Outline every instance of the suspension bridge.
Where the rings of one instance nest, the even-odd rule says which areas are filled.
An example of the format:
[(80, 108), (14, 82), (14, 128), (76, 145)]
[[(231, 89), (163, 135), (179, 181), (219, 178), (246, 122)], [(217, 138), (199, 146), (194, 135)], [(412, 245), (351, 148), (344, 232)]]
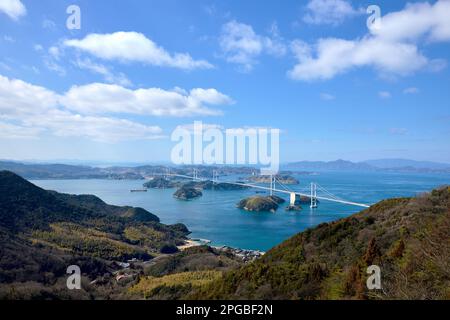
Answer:
[[(313, 182), (308, 186), (309, 192), (292, 190), (282, 183), (279, 180), (276, 175), (270, 175), (270, 187), (252, 184), (251, 183), (227, 181), (220, 180), (218, 172), (214, 169), (211, 180), (210, 178), (199, 177), (197, 169), (194, 169), (192, 176), (180, 174), (172, 173), (168, 170), (162, 174), (154, 174), (156, 175), (160, 175), (166, 178), (169, 177), (176, 177), (183, 178), (195, 181), (211, 181), (214, 183), (223, 183), (268, 191), (270, 192), (270, 195), (274, 195), (274, 193), (289, 194), (290, 198), (290, 206), (294, 206), (297, 202), (298, 197), (305, 197), (310, 199), (310, 208), (318, 208), (318, 201), (326, 201), (365, 208), (369, 208), (371, 205), (345, 200), (336, 196), (318, 184)], [(276, 184), (278, 184), (282, 189), (277, 188)], [(318, 195), (318, 191), (323, 193)]]

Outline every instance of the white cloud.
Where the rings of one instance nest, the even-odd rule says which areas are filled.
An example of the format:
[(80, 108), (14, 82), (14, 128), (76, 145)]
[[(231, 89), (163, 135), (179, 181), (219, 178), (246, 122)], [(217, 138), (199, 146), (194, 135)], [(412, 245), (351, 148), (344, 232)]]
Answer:
[(209, 108), (207, 105), (223, 105), (233, 103), (232, 99), (214, 89), (193, 89), (187, 94), (182, 94), (179, 89), (172, 91), (168, 91), (158, 88), (152, 88), (132, 90), (117, 85), (111, 84), (94, 83), (88, 85), (72, 87), (65, 95), (62, 99), (62, 104), (68, 108), (85, 114), (118, 113), (123, 113), (158, 116), (169, 116), (180, 117), (198, 115), (220, 115), (221, 111)]
[[(314, 48), (297, 40), (292, 45), (292, 49), (299, 62), (288, 74), (293, 79), (306, 81), (331, 79), (337, 75), (348, 71), (354, 68), (370, 66), (382, 73), (401, 75), (406, 75), (425, 67), (430, 61), (421, 54), (416, 46), (412, 44), (385, 42), (377, 38), (367, 37), (355, 41), (332, 38), (320, 39)], [(314, 50), (316, 52), (316, 56), (311, 55)]]
[(11, 19), (16, 20), (25, 15), (26, 15), (26, 8), (20, 0), (3, 0), (1, 1), (0, 2), (0, 12), (2, 12), (9, 16)]
[(334, 38), (319, 39), (315, 45), (310, 45), (298, 40), (292, 42), (291, 48), (299, 63), (287, 73), (292, 79), (306, 81), (330, 79), (338, 75), (356, 68), (371, 67), (383, 75), (404, 76), (425, 68), (435, 72), (446, 66), (446, 62), (441, 59), (429, 59), (422, 54), (418, 47), (418, 43), (424, 40), (431, 41), (450, 41), (450, 20), (446, 14), (450, 9), (450, 1), (442, 0), (432, 5), (420, 3), (408, 5), (403, 11), (391, 13), (382, 18), (380, 30), (373, 28), (370, 34), (354, 40), (349, 40)]
[(123, 73), (119, 73), (115, 74), (109, 68), (101, 64), (96, 63), (87, 58), (83, 59), (78, 58), (74, 63), (74, 64), (81, 69), (85, 69), (90, 71), (94, 73), (102, 75), (105, 81), (109, 83), (117, 84), (123, 86), (128, 87), (132, 85), (131, 81)]
[(34, 139), (42, 132), (42, 128), (36, 128), (30, 127), (20, 126), (13, 124), (0, 121), (0, 139)]
[(251, 71), (257, 62), (257, 58), (264, 52), (276, 56), (283, 56), (286, 52), (286, 47), (283, 40), (279, 35), (277, 26), (273, 24), (271, 31), (272, 37), (261, 36), (255, 33), (252, 26), (238, 22), (233, 20), (223, 25), (220, 40), (220, 46), (225, 57), (228, 62), (241, 65), (244, 71)]
[(188, 70), (197, 69), (209, 69), (214, 67), (210, 63), (204, 60), (194, 60), (188, 53), (179, 53), (171, 54), (141, 33), (133, 32), (116, 32), (109, 34), (88, 34), (85, 38), (80, 40), (74, 39), (64, 41), (65, 45), (71, 47), (87, 52), (96, 57), (107, 60), (115, 60), (123, 62), (138, 62), (151, 65), (160, 66), (166, 66)]
[(346, 19), (363, 13), (363, 11), (359, 9), (354, 9), (349, 1), (341, 0), (310, 0), (306, 7), (307, 13), (303, 16), (303, 20), (305, 23), (318, 25), (321, 24), (326, 24), (337, 25), (342, 23)]
[(12, 117), (33, 116), (43, 112), (46, 112), (53, 108), (57, 105), (59, 97), (57, 94), (45, 88), (27, 83), (21, 80), (12, 79), (12, 80), (0, 75), (0, 115), (3, 117)]
[(392, 97), (391, 93), (388, 91), (380, 91), (378, 94), (380, 98), (384, 99), (388, 99)]
[(82, 137), (97, 141), (108, 142), (114, 142), (133, 139), (154, 139), (162, 137), (162, 130), (157, 126), (151, 126), (124, 119), (114, 118), (107, 115), (112, 113), (170, 116), (186, 116), (202, 114), (219, 114), (218, 110), (209, 109), (207, 105), (229, 104), (233, 102), (230, 98), (214, 89), (192, 89), (189, 93), (179, 88), (174, 91), (167, 91), (157, 88), (131, 90), (115, 85), (95, 83), (82, 86), (74, 86), (68, 92), (61, 94), (56, 93), (46, 88), (15, 79), (10, 79), (0, 75), (0, 116), (1, 124), (0, 129), (5, 128), (4, 132), (0, 131), (0, 138), (11, 137), (26, 137), (45, 132), (58, 136), (69, 137)]
[(414, 87), (410, 87), (403, 90), (404, 95), (405, 94), (416, 94), (420, 92), (420, 90), (418, 88)]
[(157, 126), (149, 126), (123, 119), (119, 119), (106, 117), (101, 117), (85, 116), (64, 111), (57, 110), (53, 110), (48, 113), (24, 119), (24, 124), (30, 127), (37, 128), (44, 128), (52, 132), (54, 135), (62, 137), (81, 137), (90, 139), (95, 141), (111, 143), (129, 140), (157, 139), (162, 137), (162, 129)]
[(0, 120), (0, 138), (32, 138), (43, 132), (49, 132), (58, 136), (86, 137), (92, 140), (106, 142), (114, 142), (132, 139), (152, 139), (160, 137), (162, 130), (156, 126), (149, 126), (123, 119), (104, 117), (78, 115), (62, 109), (60, 101), (62, 97), (54, 92), (45, 88), (27, 83), (21, 80), (9, 79), (0, 75)]
[(450, 1), (446, 0), (438, 0), (435, 4), (423, 3), (408, 4), (404, 10), (390, 13), (382, 17), (380, 28), (373, 28), (371, 31), (374, 35), (387, 41), (416, 41), (420, 39), (432, 42), (446, 41), (450, 41), (450, 20), (449, 16), (450, 8)]

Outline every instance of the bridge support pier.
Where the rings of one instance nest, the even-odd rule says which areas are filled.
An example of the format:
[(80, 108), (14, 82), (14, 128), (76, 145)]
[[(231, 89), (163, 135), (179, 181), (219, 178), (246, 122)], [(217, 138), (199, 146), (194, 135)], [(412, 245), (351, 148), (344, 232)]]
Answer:
[(297, 197), (296, 193), (292, 192), (290, 194), (290, 207), (294, 207), (297, 203)]

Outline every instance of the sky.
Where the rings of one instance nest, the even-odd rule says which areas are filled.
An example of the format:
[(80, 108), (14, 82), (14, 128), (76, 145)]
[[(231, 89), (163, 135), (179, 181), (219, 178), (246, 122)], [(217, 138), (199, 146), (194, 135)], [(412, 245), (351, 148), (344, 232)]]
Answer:
[[(33, 160), (71, 159), (122, 162), (146, 162), (169, 161), (174, 143), (169, 137), (176, 127), (192, 125), (196, 120), (217, 128), (280, 128), (280, 161), (345, 159), (355, 161), (379, 158), (406, 158), (450, 163), (450, 70), (448, 63), (450, 48), (450, 1), (360, 1), (338, 0), (283, 1), (231, 0), (154, 1), (132, 0), (124, 1), (0, 0), (0, 159)], [(367, 25), (372, 13), (366, 13), (369, 5), (377, 5), (382, 16), (376, 25)], [(71, 5), (80, 8), (80, 29), (67, 28), (76, 26)]]

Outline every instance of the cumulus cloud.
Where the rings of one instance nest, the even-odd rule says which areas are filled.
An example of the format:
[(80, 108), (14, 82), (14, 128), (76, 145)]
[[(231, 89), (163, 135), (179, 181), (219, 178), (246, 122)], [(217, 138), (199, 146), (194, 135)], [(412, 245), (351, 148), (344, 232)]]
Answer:
[(326, 24), (337, 25), (342, 23), (346, 19), (360, 14), (364, 12), (363, 10), (359, 9), (355, 9), (349, 1), (341, 0), (310, 0), (306, 7), (306, 13), (303, 17), (304, 23), (320, 25), (318, 24)]
[(450, 18), (449, 20), (450, 1), (446, 0), (438, 0), (435, 4), (423, 3), (408, 4), (404, 10), (390, 13), (382, 17), (380, 28), (372, 28), (371, 33), (376, 36), (387, 41), (412, 41), (423, 40), (433, 42), (450, 41)]
[(25, 15), (26, 15), (26, 8), (20, 0), (3, 0), (1, 1), (0, 2), (0, 12), (2, 12), (9, 16), (11, 19), (16, 20)]
[(43, 112), (46, 112), (56, 106), (58, 102), (59, 96), (55, 93), (45, 88), (27, 83), (21, 80), (11, 79), (0, 75), (0, 117), (12, 117), (33, 116)]
[(197, 88), (187, 92), (181, 89), (170, 91), (154, 88), (132, 90), (116, 85), (96, 83), (80, 86), (75, 86), (63, 94), (59, 94), (46, 88), (15, 79), (10, 79), (0, 75), (0, 118), (1, 124), (0, 138), (15, 137), (28, 137), (45, 131), (57, 136), (82, 137), (97, 141), (108, 142), (114, 142), (133, 139), (153, 139), (162, 137), (162, 131), (160, 127), (146, 125), (125, 119), (110, 117), (112, 113), (166, 116), (188, 116), (202, 114), (219, 114), (218, 110), (209, 109), (207, 105), (229, 104), (233, 102), (229, 97), (214, 89), (207, 89)]
[(94, 83), (88, 85), (72, 87), (65, 95), (61, 101), (64, 106), (71, 110), (87, 114), (112, 113), (123, 113), (158, 116), (169, 116), (180, 117), (198, 115), (220, 115), (221, 111), (209, 108), (207, 105), (220, 105), (231, 104), (233, 101), (227, 96), (214, 89), (192, 89), (189, 93), (184, 94), (179, 90), (169, 91), (158, 88), (152, 88), (132, 90), (117, 85), (111, 84)]
[(162, 130), (156, 126), (149, 126), (133, 122), (128, 120), (105, 117), (87, 116), (72, 113), (60, 107), (61, 96), (54, 92), (45, 88), (14, 79), (9, 79), (0, 75), (0, 120), (0, 138), (32, 138), (43, 132), (49, 132), (58, 136), (86, 137), (92, 140), (106, 142), (114, 142), (132, 139), (152, 139), (160, 136)]
[(124, 62), (137, 62), (151, 65), (172, 67), (186, 70), (199, 69), (209, 69), (214, 67), (210, 63), (204, 60), (194, 60), (188, 53), (179, 53), (171, 54), (141, 33), (133, 32), (116, 32), (109, 34), (90, 34), (82, 39), (71, 39), (64, 42), (65, 46), (76, 48), (86, 52), (96, 57), (106, 60), (114, 60)]
[(293, 79), (306, 81), (331, 79), (337, 75), (344, 73), (354, 68), (372, 66), (381, 73), (401, 75), (406, 75), (425, 67), (430, 62), (427, 58), (421, 54), (415, 45), (406, 43), (390, 42), (380, 41), (378, 38), (366, 37), (360, 40), (347, 40), (332, 38), (320, 39), (314, 47), (297, 40), (292, 43), (292, 49), (299, 63), (287, 73)]
[(51, 110), (50, 112), (32, 117), (23, 119), (23, 123), (28, 127), (35, 128), (41, 128), (51, 132), (56, 136), (65, 137), (82, 137), (95, 141), (113, 143), (128, 140), (138, 140), (157, 139), (162, 137), (162, 129), (157, 126), (150, 126), (134, 122), (124, 119), (120, 119), (107, 117), (87, 116), (72, 113), (60, 110)]
[(228, 62), (238, 64), (242, 67), (244, 71), (251, 71), (257, 62), (257, 58), (263, 53), (265, 53), (277, 56), (281, 56), (285, 54), (287, 50), (283, 40), (279, 35), (276, 24), (272, 25), (271, 32), (271, 37), (263, 36), (256, 34), (251, 25), (244, 24), (233, 20), (223, 25), (219, 42), (220, 42), (220, 46), (225, 58)]
[(299, 40), (292, 41), (291, 48), (299, 63), (287, 73), (292, 79), (306, 81), (330, 79), (338, 75), (356, 68), (371, 67), (383, 74), (404, 76), (425, 68), (434, 71), (442, 69), (447, 64), (441, 59), (430, 59), (423, 55), (418, 47), (418, 43), (422, 41), (436, 42), (437, 41), (450, 41), (450, 20), (447, 13), (450, 9), (450, 0), (441, 0), (433, 5), (426, 3), (419, 3), (407, 5), (404, 10), (388, 14), (382, 18), (380, 28), (372, 28), (370, 33), (361, 38), (349, 40), (334, 38), (327, 38), (319, 39), (316, 44), (311, 45)]

